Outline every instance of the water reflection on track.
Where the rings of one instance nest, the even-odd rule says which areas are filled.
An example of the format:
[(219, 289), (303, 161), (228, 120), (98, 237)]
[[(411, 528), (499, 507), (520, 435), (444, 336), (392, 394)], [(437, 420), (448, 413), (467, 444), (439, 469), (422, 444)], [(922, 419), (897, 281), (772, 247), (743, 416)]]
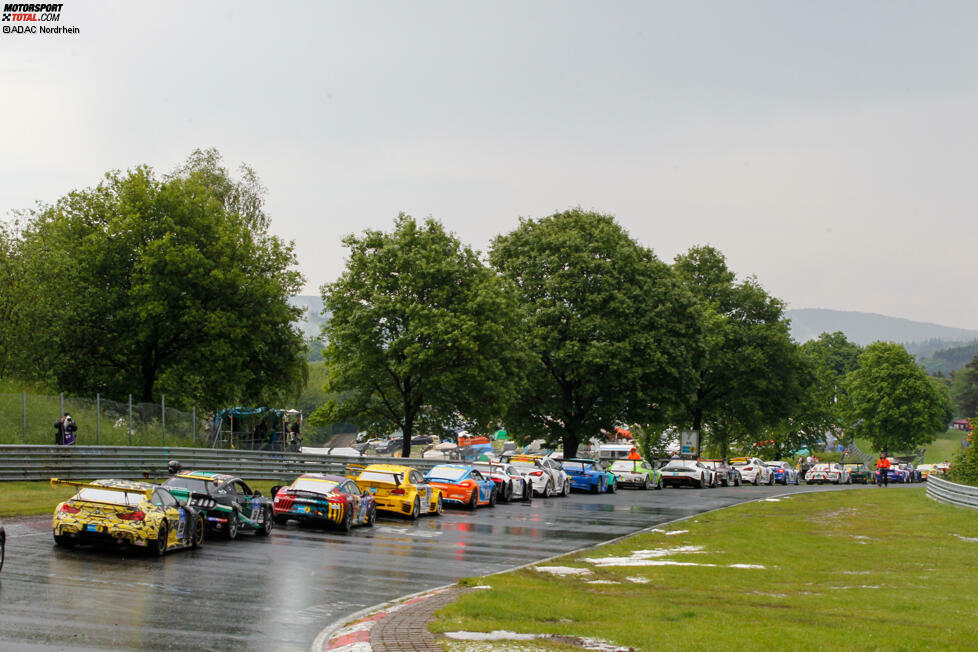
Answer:
[(0, 649), (95, 649), (306, 650), (320, 629), (330, 622), (367, 606), (467, 577), (489, 573), (607, 540), (680, 517), (773, 494), (814, 489), (805, 487), (752, 487), (706, 490), (622, 491), (615, 495), (576, 495), (481, 509), (476, 512), (449, 510), (441, 517), (425, 517), (416, 522), (381, 518), (373, 529), (357, 528), (349, 535), (298, 527), (293, 523), (264, 539), (243, 534), (236, 542), (210, 541), (200, 550), (178, 551), (159, 560), (110, 548), (55, 549), (48, 517), (7, 520), (8, 553), (0, 581)]

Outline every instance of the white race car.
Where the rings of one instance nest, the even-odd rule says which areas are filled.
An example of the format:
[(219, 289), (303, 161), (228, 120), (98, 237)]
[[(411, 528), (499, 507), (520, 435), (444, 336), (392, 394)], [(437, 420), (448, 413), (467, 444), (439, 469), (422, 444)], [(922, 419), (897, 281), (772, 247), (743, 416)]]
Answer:
[(516, 468), (520, 474), (529, 479), (535, 494), (546, 497), (557, 495), (565, 495), (569, 494), (570, 484), (565, 473), (560, 469), (554, 467), (552, 461), (540, 456), (530, 455), (503, 456), (503, 461)]
[(848, 470), (843, 466), (837, 463), (818, 463), (806, 473), (805, 478), (806, 484), (821, 484), (825, 483), (844, 484), (851, 484), (851, 477)]
[(482, 462), (476, 462), (471, 465), (478, 470), (485, 476), (491, 479), (496, 484), (498, 500), (505, 502), (518, 499), (525, 501), (532, 499), (533, 489), (529, 477), (521, 474), (517, 468), (510, 464)]
[(757, 458), (753, 457), (748, 458), (743, 457), (741, 458), (731, 458), (730, 463), (740, 472), (743, 484), (749, 483), (755, 485), (761, 484), (772, 485), (774, 482), (774, 475), (771, 468)]
[(698, 488), (717, 486), (715, 472), (701, 462), (694, 460), (672, 460), (660, 469), (662, 482), (664, 486), (678, 487), (683, 486), (690, 486)]

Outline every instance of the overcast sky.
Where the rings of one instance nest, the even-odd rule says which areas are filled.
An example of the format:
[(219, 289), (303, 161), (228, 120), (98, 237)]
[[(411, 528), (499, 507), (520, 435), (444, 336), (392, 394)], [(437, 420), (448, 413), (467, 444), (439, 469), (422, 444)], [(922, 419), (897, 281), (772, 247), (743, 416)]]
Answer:
[(709, 243), (721, 249), (738, 275), (752, 274), (793, 308), (818, 307), (865, 311), (978, 329), (978, 220), (974, 215), (978, 145), (978, 2), (536, 2), (97, 2), (65, 0), (61, 25), (78, 25), (80, 35), (0, 35), (0, 214), (56, 199), (71, 189), (96, 184), (105, 171), (147, 163), (165, 173), (198, 147), (218, 147), (229, 164), (249, 163), (268, 187), (273, 232), (295, 241), (309, 295), (343, 270), (342, 235), (368, 228), (388, 229), (398, 211), (435, 218), (482, 251), (494, 235), (514, 229), (519, 216), (542, 216), (577, 205), (613, 214), (634, 237), (668, 261), (691, 246)]

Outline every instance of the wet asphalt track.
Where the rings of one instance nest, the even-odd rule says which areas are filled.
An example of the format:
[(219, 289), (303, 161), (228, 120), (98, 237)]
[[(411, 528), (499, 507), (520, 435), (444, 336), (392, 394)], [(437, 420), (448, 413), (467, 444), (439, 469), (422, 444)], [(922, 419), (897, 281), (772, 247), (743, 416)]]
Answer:
[(441, 517), (424, 517), (416, 523), (382, 516), (373, 529), (357, 528), (349, 535), (297, 527), (294, 522), (263, 539), (243, 534), (236, 542), (210, 541), (198, 551), (176, 551), (159, 560), (133, 552), (88, 547), (66, 550), (53, 547), (49, 517), (6, 520), (8, 547), (6, 563), (0, 578), (0, 650), (81, 649), (307, 650), (320, 629), (333, 621), (368, 606), (467, 577), (485, 574), (601, 542), (683, 516), (775, 494), (838, 488), (795, 487), (751, 487), (707, 489), (623, 490), (615, 495), (578, 495), (479, 509), (476, 513), (451, 508)]

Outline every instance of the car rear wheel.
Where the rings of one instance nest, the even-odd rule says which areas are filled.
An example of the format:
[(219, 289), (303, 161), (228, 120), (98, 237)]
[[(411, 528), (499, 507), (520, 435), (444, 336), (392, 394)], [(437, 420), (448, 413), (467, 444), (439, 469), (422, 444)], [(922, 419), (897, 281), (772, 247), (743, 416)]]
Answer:
[(375, 505), (370, 510), (368, 514), (367, 520), (365, 524), (366, 527), (373, 527), (376, 521), (377, 514)]
[(507, 482), (503, 485), (504, 487), (503, 494), (501, 497), (501, 502), (509, 503), (512, 499), (513, 491), (513, 487), (511, 482)]
[(640, 487), (644, 490), (648, 490), (651, 489), (651, 484), (649, 479), (647, 475), (646, 474), (642, 487)]
[(60, 547), (70, 548), (75, 546), (75, 540), (70, 537), (63, 535), (59, 535), (55, 534), (54, 537), (55, 544)]
[(194, 520), (194, 531), (193, 529), (191, 544), (192, 548), (198, 548), (203, 544), (205, 533), (205, 522), (202, 514), (198, 514)]
[(492, 487), (490, 494), (489, 507), (495, 507), (497, 500), (497, 493), (495, 487)]
[(662, 480), (660, 476), (655, 487), (656, 490), (660, 490), (664, 489), (664, 485)]
[(755, 474), (752, 485), (753, 484), (754, 486), (758, 486), (759, 483), (758, 476)]
[(409, 517), (413, 520), (417, 520), (420, 515), (420, 500), (416, 495), (412, 506), (412, 510)]
[(237, 513), (233, 511), (228, 519), (227, 525), (224, 534), (224, 538), (228, 540), (234, 540), (237, 536), (239, 529), (239, 523)]
[(599, 480), (596, 484), (592, 486), (590, 491), (594, 494), (598, 494), (602, 492), (601, 481)]
[(437, 500), (434, 513), (437, 515), (441, 515), (443, 512), (443, 499), (441, 494), (438, 494)]
[(612, 493), (613, 494), (617, 492), (617, 480), (613, 480), (608, 486), (607, 489), (608, 493)]
[(533, 497), (533, 493), (532, 484), (528, 481), (524, 481), (523, 490), (523, 501), (528, 502), (532, 502)]
[(268, 536), (271, 532), (276, 521), (272, 517), (272, 510), (270, 506), (263, 514), (263, 520), (261, 528), (257, 530), (256, 534), (260, 536)]
[(467, 505), (468, 509), (472, 511), (476, 511), (478, 504), (478, 489), (474, 489), (470, 495), (470, 499)]
[(569, 496), (571, 492), (570, 481), (566, 480), (563, 489), (563, 496)]
[(168, 531), (166, 523), (164, 521), (159, 528), (157, 538), (149, 543), (148, 548), (149, 554), (156, 557), (160, 557), (164, 555), (166, 550), (167, 545)]
[(543, 493), (541, 495), (544, 497), (549, 497), (553, 495), (551, 481), (550, 483), (549, 479), (545, 486)]
[(340, 524), (340, 528), (344, 533), (348, 533), (352, 530), (353, 518), (352, 510), (350, 506), (344, 503), (344, 511), (343, 518)]

